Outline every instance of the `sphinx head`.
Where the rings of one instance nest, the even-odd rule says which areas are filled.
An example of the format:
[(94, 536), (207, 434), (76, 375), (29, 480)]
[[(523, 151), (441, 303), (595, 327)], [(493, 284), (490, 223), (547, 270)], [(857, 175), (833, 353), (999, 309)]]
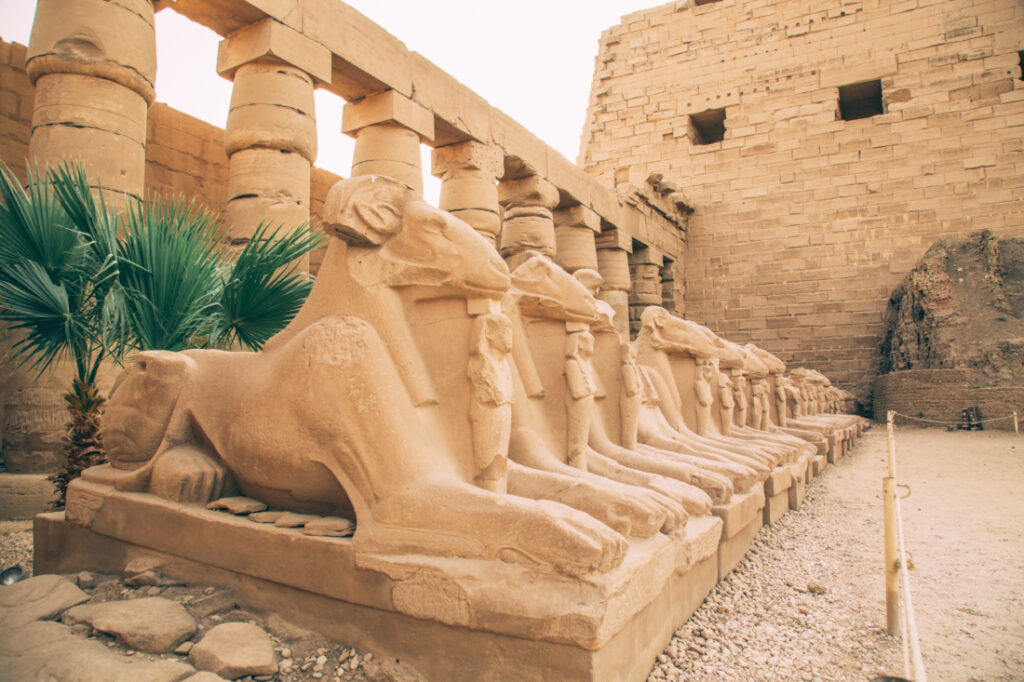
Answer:
[(702, 360), (708, 360), (716, 355), (715, 346), (701, 330), (695, 325), (673, 315), (660, 306), (647, 306), (641, 316), (641, 333), (648, 336), (655, 348), (672, 354), (687, 355)]
[(132, 469), (148, 461), (159, 449), (170, 429), (172, 417), (184, 390), (191, 382), (195, 369), (195, 361), (186, 354), (163, 351), (147, 351), (138, 353), (134, 362), (121, 373), (112, 389), (102, 420), (102, 437), (106, 454), (110, 462), (117, 468)]
[(598, 311), (595, 298), (582, 283), (547, 257), (535, 251), (528, 251), (513, 257), (512, 291), (522, 312), (528, 316), (590, 323), (596, 320)]
[(451, 214), (431, 206), (410, 188), (397, 180), (383, 176), (361, 176), (338, 182), (331, 190), (325, 204), (324, 230), (362, 250), (351, 264), (353, 276), (365, 284), (378, 283), (396, 287), (419, 286), (432, 290), (426, 297), (449, 296), (499, 298), (507, 292), (510, 282), (508, 269), (493, 246), (471, 227)]

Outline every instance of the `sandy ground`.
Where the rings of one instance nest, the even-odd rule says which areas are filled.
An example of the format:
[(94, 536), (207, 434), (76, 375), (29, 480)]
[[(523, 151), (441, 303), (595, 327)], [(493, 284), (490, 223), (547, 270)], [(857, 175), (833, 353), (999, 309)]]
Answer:
[[(871, 680), (882, 673), (899, 675), (903, 673), (901, 643), (885, 634), (881, 484), (885, 471), (886, 440), (884, 427), (875, 427), (864, 436), (854, 451), (809, 484), (806, 505), (760, 533), (747, 557), (732, 575), (722, 582), (666, 649), (652, 671), (651, 679), (722, 680)], [(1024, 680), (1024, 437), (997, 431), (948, 433), (944, 430), (897, 427), (897, 479), (913, 489), (903, 505), (907, 547), (913, 561), (912, 589), (925, 663), (930, 680), (958, 682)], [(31, 553), (31, 534), (22, 523), (0, 526), (0, 563), (25, 562)]]

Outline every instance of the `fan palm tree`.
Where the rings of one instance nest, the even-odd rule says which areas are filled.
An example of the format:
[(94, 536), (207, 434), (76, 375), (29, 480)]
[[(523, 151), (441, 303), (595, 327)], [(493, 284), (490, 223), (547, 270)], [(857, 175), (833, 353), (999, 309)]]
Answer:
[(106, 358), (118, 363), (137, 350), (177, 350), (200, 347), (242, 347), (256, 351), (296, 314), (311, 289), (312, 279), (297, 270), (296, 260), (322, 244), (324, 237), (304, 225), (294, 230), (260, 228), (235, 259), (219, 238), (220, 225), (206, 209), (178, 198), (130, 202), (123, 213), (114, 212), (92, 193), (85, 171), (78, 163), (65, 162), (47, 171), (29, 170), (26, 189), (0, 160), (0, 317), (14, 332), (13, 359), (41, 373), (63, 358), (70, 360), (75, 373), (65, 397), (71, 417), (64, 449), (68, 469), (54, 477), (62, 503), (67, 483), (87, 467), (103, 461), (98, 421), (104, 400), (96, 385), (97, 372)]

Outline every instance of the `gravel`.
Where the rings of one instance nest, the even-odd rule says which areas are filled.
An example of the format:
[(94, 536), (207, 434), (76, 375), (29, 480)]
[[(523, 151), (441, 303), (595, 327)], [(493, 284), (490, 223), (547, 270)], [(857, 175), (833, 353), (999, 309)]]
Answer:
[(19, 565), (25, 572), (25, 577), (30, 577), (32, 573), (33, 539), (31, 528), (31, 522), (1, 522), (0, 527), (0, 570), (5, 569), (14, 565)]

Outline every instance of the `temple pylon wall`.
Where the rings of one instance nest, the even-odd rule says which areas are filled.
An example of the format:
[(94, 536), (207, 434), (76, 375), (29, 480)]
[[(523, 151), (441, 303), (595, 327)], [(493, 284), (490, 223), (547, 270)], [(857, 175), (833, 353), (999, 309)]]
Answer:
[(1024, 235), (1024, 83), (1022, 79), (1024, 7), (1013, 0), (911, 0), (907, 2), (849, 1), (822, 4), (755, 0), (674, 2), (629, 15), (601, 36), (579, 164), (605, 183), (639, 181), (657, 172), (678, 181), (696, 211), (689, 217), (683, 283), (686, 315), (737, 341), (754, 341), (790, 363), (816, 367), (863, 398), (877, 369), (876, 350), (888, 295), (933, 241), (986, 228), (998, 235)]

